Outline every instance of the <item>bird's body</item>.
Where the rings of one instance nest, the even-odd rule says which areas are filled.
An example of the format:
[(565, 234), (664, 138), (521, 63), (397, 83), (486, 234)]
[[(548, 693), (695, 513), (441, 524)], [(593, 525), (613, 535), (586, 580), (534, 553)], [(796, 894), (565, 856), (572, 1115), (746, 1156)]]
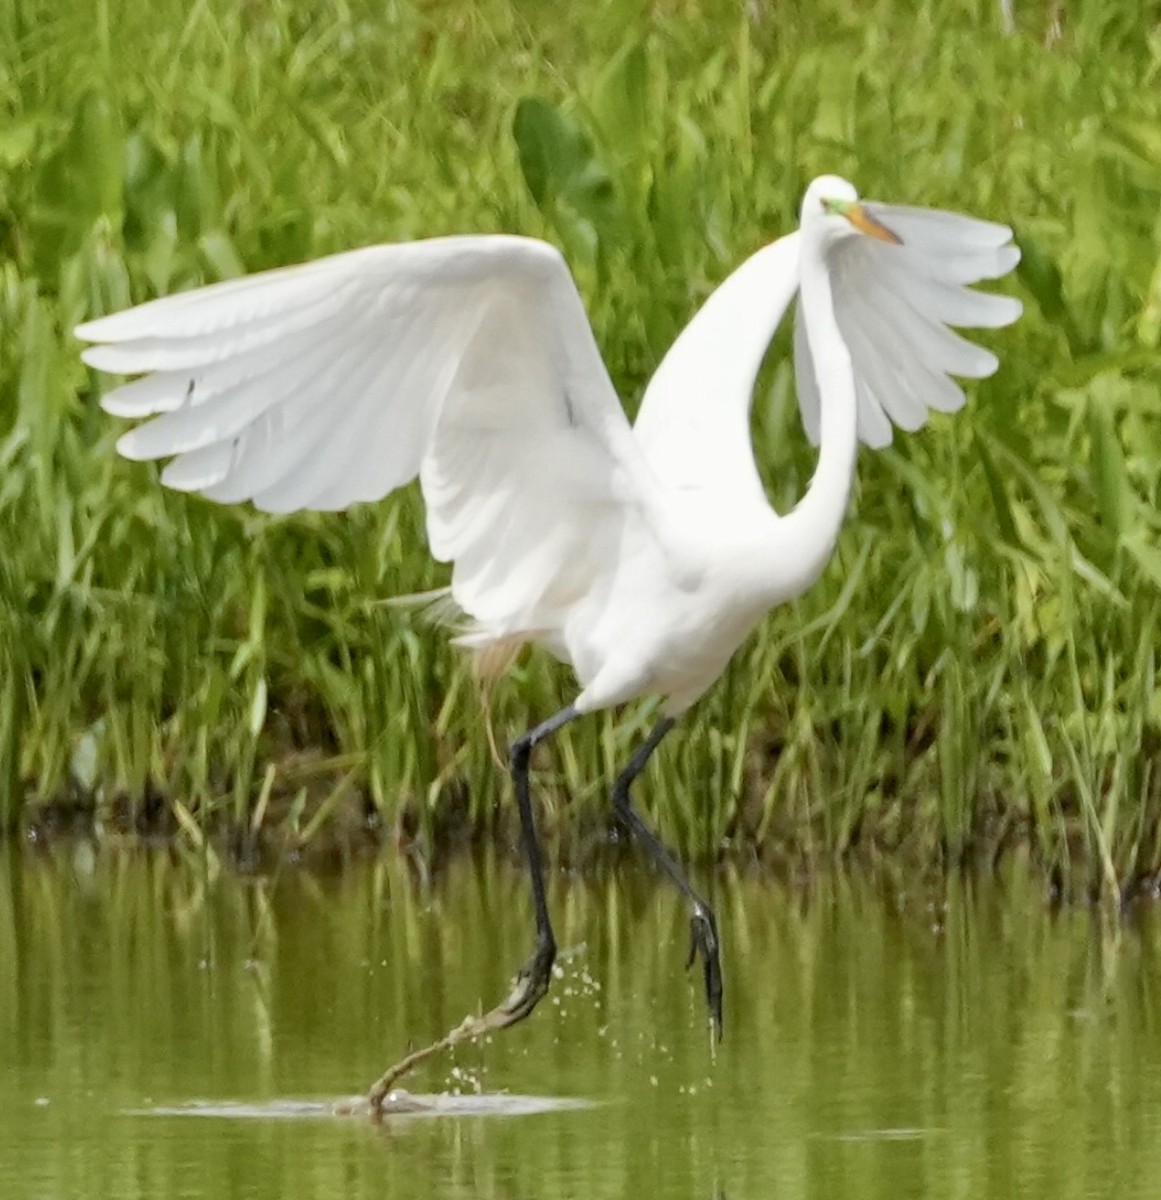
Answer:
[(703, 565), (696, 573), (686, 577), (646, 538), (640, 539), (639, 549), (622, 563), (604, 596), (583, 598), (575, 607), (565, 628), (564, 660), (571, 662), (583, 688), (574, 705), (583, 712), (619, 704), (649, 693), (665, 697), (665, 712), (679, 716), (717, 679), (740, 644), (769, 609), (781, 599), (771, 580), (772, 521), (732, 528), (718, 533), (692, 521), (684, 530), (682, 550)]
[[(105, 396), (107, 411), (155, 418), (123, 435), (118, 447), (129, 458), (172, 457), (162, 481), (225, 502), (248, 500), (267, 510), (334, 509), (378, 498), (419, 476), (431, 551), (453, 565), (450, 592), (457, 639), (495, 665), (524, 643), (538, 643), (572, 666), (581, 689), (571, 706), (515, 743), (513, 763), (537, 901), (538, 951), (509, 1003), (518, 1020), (543, 993), (553, 950), (527, 793), (527, 758), (532, 746), (574, 716), (656, 693), (666, 716), (613, 789), (616, 808), (690, 900), (714, 1015), (721, 1019), (716, 933), (710, 913), (628, 803), (628, 786), (666, 730), (714, 681), (765, 613), (808, 588), (826, 567), (845, 516), (860, 440), (876, 447), (890, 441), (892, 426), (916, 430), (932, 409), (955, 411), (965, 400), (950, 374), (980, 377), (996, 369), (996, 357), (953, 334), (947, 325), (1000, 326), (1016, 319), (1018, 302), (969, 290), (968, 284), (1005, 275), (1019, 258), (1007, 228), (955, 214), (859, 203), (850, 183), (823, 176), (805, 193), (800, 229), (757, 251), (716, 290), (663, 359), (631, 427), (610, 382), (569, 270), (556, 250), (536, 240), (496, 235), (373, 247), (164, 299), (81, 326), (86, 361), (101, 370), (146, 376)], [(748, 420), (753, 384), (774, 332), (796, 293), (795, 361), (803, 424), (821, 452), (809, 489), (792, 511), (781, 516), (768, 505), (753, 459)]]

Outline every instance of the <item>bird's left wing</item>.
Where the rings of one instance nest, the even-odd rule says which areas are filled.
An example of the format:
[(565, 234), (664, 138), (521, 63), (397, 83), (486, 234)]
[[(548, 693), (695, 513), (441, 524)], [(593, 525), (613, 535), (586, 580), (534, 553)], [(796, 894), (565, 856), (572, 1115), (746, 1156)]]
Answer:
[[(867, 201), (862, 207), (901, 240), (899, 245), (868, 237), (846, 237), (829, 251), (835, 317), (850, 354), (856, 382), (858, 435), (867, 446), (882, 447), (891, 442), (893, 425), (909, 431), (921, 428), (931, 410), (954, 412), (965, 404), (964, 392), (950, 376), (984, 378), (999, 366), (995, 354), (955, 334), (949, 326), (992, 328), (1011, 324), (1023, 309), (1018, 299), (974, 291), (968, 285), (1005, 276), (1021, 257), (1009, 227), (948, 212)], [(795, 370), (803, 423), (812, 442), (818, 444), (820, 412), (818, 388), (799, 303), (795, 321)]]

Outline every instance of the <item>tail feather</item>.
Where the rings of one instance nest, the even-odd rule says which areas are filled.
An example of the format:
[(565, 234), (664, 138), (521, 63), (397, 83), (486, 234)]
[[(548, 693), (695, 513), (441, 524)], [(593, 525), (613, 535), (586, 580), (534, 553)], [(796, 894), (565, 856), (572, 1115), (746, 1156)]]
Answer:
[(466, 631), (470, 624), (468, 616), (452, 597), (450, 585), (422, 592), (407, 594), (387, 598), (380, 602), (392, 608), (408, 609), (415, 611), (423, 623), (436, 627), (447, 628), (462, 632)]

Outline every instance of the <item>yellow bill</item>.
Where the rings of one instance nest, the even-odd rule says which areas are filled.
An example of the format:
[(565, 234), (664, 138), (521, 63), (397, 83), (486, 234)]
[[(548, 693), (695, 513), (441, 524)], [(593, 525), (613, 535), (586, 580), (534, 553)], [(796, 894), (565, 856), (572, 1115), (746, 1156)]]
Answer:
[(828, 212), (844, 216), (858, 231), (880, 240), (894, 244), (902, 244), (902, 239), (879, 221), (858, 201), (826, 200), (824, 206)]

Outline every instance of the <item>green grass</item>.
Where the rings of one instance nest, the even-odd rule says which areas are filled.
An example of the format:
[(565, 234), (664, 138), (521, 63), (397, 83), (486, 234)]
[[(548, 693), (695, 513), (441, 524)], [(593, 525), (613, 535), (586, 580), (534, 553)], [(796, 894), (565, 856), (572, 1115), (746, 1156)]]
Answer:
[[(715, 283), (756, 246), (792, 228), (804, 184), (823, 169), (849, 174), (865, 194), (1011, 220), (1024, 248), (1022, 322), (990, 339), (1004, 363), (959, 415), (861, 460), (852, 514), (831, 568), (809, 596), (773, 615), (653, 766), (640, 797), (667, 837), (692, 857), (730, 846), (816, 859), (873, 847), (944, 865), (1024, 846), (1068, 889), (1110, 889), (1161, 868), (1161, 694), (1157, 686), (1161, 432), (1161, 28), (1141, 4), (1076, 4), (1058, 29), (1050, 5), (1017, 3), (1018, 33), (1003, 37), (993, 1), (917, 4), (699, 4), (409, 4), (106, 0), (95, 5), (6, 0), (0, 24), (0, 825), (34, 821), (45, 802), (93, 802), (102, 820), (145, 826), (163, 817), (190, 836), (273, 827), (301, 840), (353, 810), (431, 838), (466, 815), (483, 829), (506, 797), (467, 662), (381, 598), (437, 585), (414, 493), (343, 515), (276, 519), (162, 492), (152, 467), (123, 463), (69, 330), (81, 318), (200, 282), (380, 240), (500, 228), (549, 237), (572, 262), (616, 383), (632, 408), (666, 346)], [(585, 721), (537, 761), (549, 826), (575, 840), (603, 827), (606, 784), (649, 718), (635, 710)], [(798, 424), (781, 337), (755, 402), (754, 437), (773, 501), (785, 510), (806, 485), (814, 462)], [(568, 673), (535, 656), (487, 698), (499, 744), (569, 698)]]

